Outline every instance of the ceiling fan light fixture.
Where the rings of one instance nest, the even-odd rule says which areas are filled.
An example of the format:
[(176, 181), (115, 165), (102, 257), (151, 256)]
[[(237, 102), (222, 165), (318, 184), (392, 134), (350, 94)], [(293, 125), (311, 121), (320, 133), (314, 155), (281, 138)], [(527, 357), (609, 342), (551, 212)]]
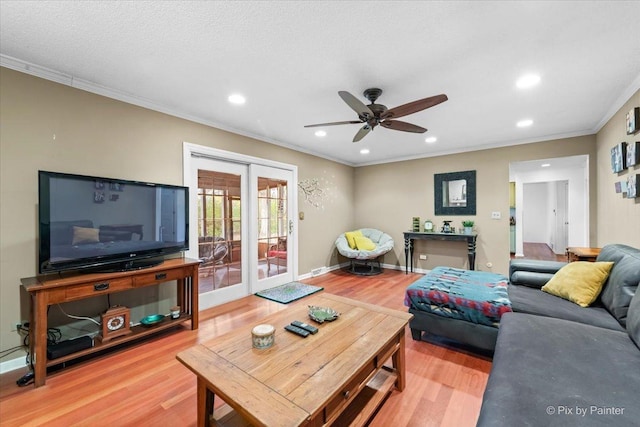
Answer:
[(239, 94), (233, 94), (228, 97), (228, 101), (233, 104), (236, 105), (241, 105), (245, 104), (246, 100), (246, 99), (243, 95)]
[(320, 137), (325, 137), (327, 134), (327, 132), (323, 130), (319, 130), (315, 132), (315, 136)]
[(437, 141), (437, 138), (434, 136), (430, 136), (429, 138), (428, 136), (425, 140), (426, 143), (433, 143)]
[(533, 124), (533, 120), (529, 119), (523, 119), (525, 120), (518, 121), (516, 125), (521, 128), (527, 127), (532, 125)]
[(540, 82), (541, 79), (539, 75), (535, 74), (526, 74), (522, 76), (516, 81), (516, 86), (521, 89), (527, 89), (532, 87), (536, 85)]

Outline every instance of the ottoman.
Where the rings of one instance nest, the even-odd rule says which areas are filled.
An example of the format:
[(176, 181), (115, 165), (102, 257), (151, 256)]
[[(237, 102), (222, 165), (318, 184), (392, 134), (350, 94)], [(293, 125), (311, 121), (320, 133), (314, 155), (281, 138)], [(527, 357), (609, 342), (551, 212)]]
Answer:
[(506, 276), (489, 272), (475, 271), (446, 267), (437, 267), (407, 287), (404, 303), (414, 316), (409, 323), (413, 339), (418, 340), (422, 339), (423, 332), (455, 341), (461, 344), (492, 353), (495, 348), (500, 318), (506, 312), (512, 311), (507, 292), (508, 280)]

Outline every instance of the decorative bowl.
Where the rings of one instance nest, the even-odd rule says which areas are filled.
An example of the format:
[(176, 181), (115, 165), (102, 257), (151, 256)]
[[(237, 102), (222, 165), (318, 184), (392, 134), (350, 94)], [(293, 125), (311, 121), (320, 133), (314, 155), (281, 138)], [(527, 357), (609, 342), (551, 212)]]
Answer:
[(308, 314), (311, 319), (319, 323), (322, 323), (326, 321), (332, 321), (338, 318), (340, 314), (331, 308), (327, 307), (309, 306)]
[(161, 314), (153, 314), (155, 315), (150, 315), (145, 317), (141, 319), (140, 323), (145, 326), (150, 326), (158, 323), (164, 320), (165, 316)]

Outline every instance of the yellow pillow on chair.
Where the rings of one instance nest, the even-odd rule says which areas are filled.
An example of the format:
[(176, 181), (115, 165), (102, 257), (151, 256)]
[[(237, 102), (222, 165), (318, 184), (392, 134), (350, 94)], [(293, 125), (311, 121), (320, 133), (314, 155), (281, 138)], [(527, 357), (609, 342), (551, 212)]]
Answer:
[(361, 250), (370, 251), (375, 249), (376, 245), (369, 238), (362, 236), (356, 236), (355, 238), (355, 242), (357, 249)]
[(349, 232), (345, 232), (345, 236), (347, 240), (348, 244), (351, 249), (356, 249), (356, 243), (355, 238), (358, 237), (364, 237), (360, 229), (355, 231)]
[(573, 302), (583, 307), (587, 307), (595, 301), (602, 289), (614, 264), (613, 262), (595, 262), (580, 261), (570, 263), (561, 268), (541, 289), (543, 291)]

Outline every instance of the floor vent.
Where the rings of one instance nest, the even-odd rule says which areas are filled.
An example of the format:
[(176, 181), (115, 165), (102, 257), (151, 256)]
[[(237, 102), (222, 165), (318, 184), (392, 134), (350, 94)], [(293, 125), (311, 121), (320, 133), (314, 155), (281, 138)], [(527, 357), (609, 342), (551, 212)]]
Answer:
[(320, 275), (323, 274), (324, 270), (324, 267), (322, 267), (320, 268), (312, 269), (311, 272), (312, 277), (315, 277)]

